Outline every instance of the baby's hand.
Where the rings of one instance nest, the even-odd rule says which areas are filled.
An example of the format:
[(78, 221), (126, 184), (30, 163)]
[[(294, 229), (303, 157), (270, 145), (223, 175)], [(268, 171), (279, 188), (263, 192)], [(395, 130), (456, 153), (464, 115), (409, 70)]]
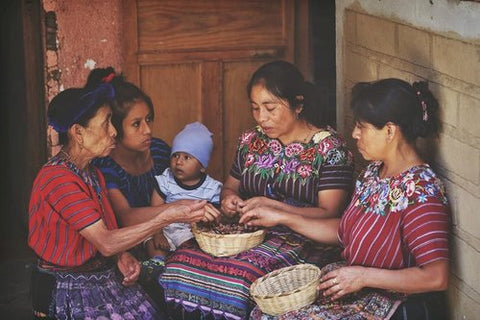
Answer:
[(232, 195), (227, 195), (221, 202), (221, 209), (224, 214), (229, 217), (232, 217), (238, 213), (238, 203), (242, 201), (240, 197), (237, 195), (230, 194)]

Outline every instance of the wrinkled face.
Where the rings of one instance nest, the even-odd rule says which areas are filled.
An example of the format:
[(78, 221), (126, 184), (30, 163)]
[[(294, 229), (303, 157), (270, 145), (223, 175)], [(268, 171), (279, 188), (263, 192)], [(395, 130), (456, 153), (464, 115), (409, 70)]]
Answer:
[(250, 95), (250, 99), (252, 114), (257, 124), (261, 126), (266, 135), (271, 138), (276, 138), (282, 141), (290, 135), (296, 123), (296, 113), (290, 109), (288, 102), (280, 99), (268, 91), (263, 84), (257, 84), (252, 87)]
[(94, 117), (89, 120), (88, 125), (84, 127), (83, 142), (83, 148), (90, 153), (90, 157), (103, 157), (108, 155), (115, 146), (115, 137), (117, 132), (111, 121), (112, 112), (110, 107), (105, 105), (105, 106), (99, 108)]
[(352, 136), (357, 142), (357, 146), (358, 150), (362, 155), (364, 159), (369, 161), (374, 160), (382, 160), (385, 155), (385, 148), (387, 145), (387, 131), (386, 126), (380, 130), (371, 124), (366, 122), (358, 121), (355, 126), (352, 132)]
[(152, 136), (152, 132), (151, 127), (153, 119), (151, 112), (146, 103), (142, 101), (137, 101), (130, 109), (122, 123), (123, 135), (121, 143), (125, 148), (140, 152), (148, 150), (150, 147)]
[(176, 179), (180, 181), (186, 185), (193, 185), (197, 183), (202, 175), (203, 171), (204, 171), (202, 166), (198, 160), (194, 157), (187, 153), (181, 152), (177, 152), (171, 155), (170, 162), (170, 168), (172, 172)]

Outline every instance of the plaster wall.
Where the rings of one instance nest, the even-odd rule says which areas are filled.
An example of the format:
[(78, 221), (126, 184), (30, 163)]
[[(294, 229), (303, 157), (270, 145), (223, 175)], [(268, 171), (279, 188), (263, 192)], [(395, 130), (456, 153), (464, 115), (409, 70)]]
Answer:
[[(358, 81), (371, 81), (394, 76), (409, 81), (427, 80), (440, 105), (443, 130), (438, 138), (420, 142), (424, 157), (429, 161), (445, 183), (452, 209), (451, 266), (451, 278), (448, 293), (451, 320), (477, 319), (480, 312), (480, 221), (478, 214), (480, 203), (480, 130), (478, 124), (480, 117), (480, 3), (472, 2), (439, 0), (427, 1), (363, 0), (356, 1), (336, 0), (337, 31), (337, 124), (344, 136), (349, 137), (354, 124), (348, 108), (350, 88)], [(357, 171), (364, 165), (360, 155), (356, 153)], [(354, 140), (349, 138), (350, 149), (355, 150)]]
[[(73, 1), (67, 0), (43, 0), (42, 3), (46, 18), (45, 61), (46, 97), (48, 101), (65, 88), (83, 86), (89, 73), (93, 68), (112, 66), (120, 73), (123, 62), (122, 19), (121, 0), (98, 1), (78, 0)], [(55, 154), (58, 150), (57, 143), (57, 133), (49, 127), (47, 134), (49, 141), (51, 154)]]

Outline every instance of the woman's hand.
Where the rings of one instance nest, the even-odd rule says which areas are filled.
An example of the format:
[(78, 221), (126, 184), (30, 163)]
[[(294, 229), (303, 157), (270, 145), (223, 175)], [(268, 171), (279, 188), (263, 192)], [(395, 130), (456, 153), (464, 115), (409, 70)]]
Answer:
[(331, 271), (323, 276), (320, 281), (318, 288), (318, 290), (323, 291), (323, 295), (332, 299), (330, 300), (336, 300), (350, 293), (356, 292), (360, 290), (365, 286), (363, 282), (363, 276), (366, 270), (366, 267), (356, 266), (347, 266)]
[(221, 215), (220, 211), (211, 204), (212, 203), (207, 203), (204, 207), (204, 216), (201, 220), (205, 222), (211, 222), (217, 220), (217, 218)]
[(259, 207), (262, 207), (266, 209), (274, 209), (278, 208), (279, 204), (280, 203), (276, 200), (271, 199), (263, 196), (256, 196), (258, 197), (253, 197), (247, 200), (240, 200), (237, 204), (237, 211), (239, 211), (241, 215), (242, 214)]
[(229, 194), (224, 197), (221, 202), (221, 209), (223, 213), (229, 217), (232, 217), (238, 213), (238, 211), (237, 204), (243, 200), (236, 194)]
[(137, 280), (139, 276), (141, 268), (139, 262), (134, 256), (127, 252), (121, 252), (118, 256), (117, 266), (119, 270), (124, 277), (122, 283), (125, 286), (130, 286), (134, 284)]
[(204, 200), (200, 201), (194, 201), (189, 204), (181, 204), (173, 203), (165, 210), (154, 218), (157, 221), (163, 225), (167, 220), (168, 224), (175, 222), (184, 223), (191, 223), (199, 221), (205, 217), (205, 211), (204, 207), (208, 203)]
[(263, 207), (257, 207), (252, 209), (247, 212), (243, 213), (239, 221), (240, 224), (245, 224), (248, 226), (253, 226), (272, 227), (281, 224), (281, 219), (283, 218), (283, 214), (281, 212), (267, 208)]

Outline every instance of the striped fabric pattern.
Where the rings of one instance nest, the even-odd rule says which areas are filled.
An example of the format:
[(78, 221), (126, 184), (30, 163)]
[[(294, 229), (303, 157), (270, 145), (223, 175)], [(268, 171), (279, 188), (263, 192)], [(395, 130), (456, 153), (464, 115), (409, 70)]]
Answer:
[[(449, 216), (449, 207), (443, 192), (443, 185), (427, 165), (418, 166), (391, 179), (384, 181), (378, 177), (380, 163), (373, 163), (360, 176), (360, 182), (356, 186), (362, 186), (362, 190), (357, 189), (350, 204), (343, 215), (339, 231), (339, 238), (344, 247), (342, 255), (349, 265), (360, 265), (391, 269), (397, 269), (414, 266), (421, 266), (435, 261), (449, 258), (448, 244)], [(372, 194), (370, 186), (376, 184), (384, 191), (385, 197)], [(381, 206), (385, 211), (373, 210), (382, 199), (390, 199)], [(388, 186), (395, 188), (394, 192), (388, 193)], [(368, 203), (368, 207), (360, 205), (361, 201)], [(382, 187), (382, 181), (387, 184)], [(403, 202), (402, 206), (398, 205)]]
[(157, 320), (170, 319), (163, 311), (159, 310), (157, 306), (138, 284), (131, 286), (123, 286), (119, 278), (114, 269), (110, 269), (102, 272), (81, 273), (59, 272), (56, 276), (56, 288), (53, 294), (54, 303), (53, 304), (51, 317), (55, 319), (128, 319)]
[(112, 229), (117, 228), (115, 217), (105, 192), (105, 183), (100, 172), (94, 168), (101, 190), (99, 198), (93, 185), (88, 183), (79, 175), (72, 170), (72, 163), (54, 156), (39, 172), (33, 184), (29, 209), (29, 227), (28, 244), (40, 258), (54, 265), (65, 267), (73, 267), (82, 265), (96, 254), (97, 250), (93, 245), (80, 235), (79, 231), (101, 219), (105, 222), (107, 228)]
[(231, 257), (214, 257), (201, 251), (193, 239), (186, 243), (167, 259), (165, 272), (160, 276), (160, 283), (164, 288), (167, 301), (182, 305), (187, 311), (200, 310), (204, 314), (222, 315), (226, 319), (246, 319), (254, 304), (249, 294), (249, 289), (252, 282), (269, 272), (283, 267), (297, 264), (305, 261), (304, 257), (309, 255), (305, 252), (305, 244), (310, 242), (307, 239), (284, 228), (271, 229), (267, 234), (266, 241), (260, 245), (247, 251)]
[(150, 149), (154, 164), (152, 169), (140, 175), (134, 176), (128, 173), (109, 156), (102, 158), (95, 159), (93, 163), (100, 169), (105, 177), (108, 189), (119, 189), (128, 201), (131, 207), (141, 207), (150, 205), (152, 193), (156, 186), (155, 176), (161, 174), (169, 165), (171, 148), (167, 143), (160, 139), (156, 138), (152, 138)]

